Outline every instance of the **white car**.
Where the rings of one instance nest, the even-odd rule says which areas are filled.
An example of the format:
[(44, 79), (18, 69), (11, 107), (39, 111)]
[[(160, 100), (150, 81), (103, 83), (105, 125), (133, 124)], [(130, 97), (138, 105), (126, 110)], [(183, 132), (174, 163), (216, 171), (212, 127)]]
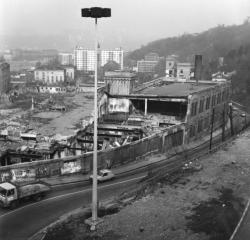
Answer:
[[(112, 171), (107, 169), (102, 169), (97, 176), (97, 180), (98, 182), (102, 182), (114, 179), (115, 176), (113, 172), (112, 174)], [(92, 181), (93, 179), (93, 175), (90, 175), (90, 180)]]

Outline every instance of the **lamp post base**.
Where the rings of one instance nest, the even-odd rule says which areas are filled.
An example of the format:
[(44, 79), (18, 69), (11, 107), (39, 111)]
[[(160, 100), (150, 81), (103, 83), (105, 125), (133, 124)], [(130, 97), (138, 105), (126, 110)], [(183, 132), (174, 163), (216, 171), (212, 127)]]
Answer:
[(103, 222), (103, 219), (99, 218), (96, 218), (98, 219), (94, 221), (92, 220), (94, 219), (90, 218), (85, 220), (85, 224), (89, 225), (90, 226), (90, 230), (93, 231), (97, 230), (96, 229), (96, 226), (102, 222)]

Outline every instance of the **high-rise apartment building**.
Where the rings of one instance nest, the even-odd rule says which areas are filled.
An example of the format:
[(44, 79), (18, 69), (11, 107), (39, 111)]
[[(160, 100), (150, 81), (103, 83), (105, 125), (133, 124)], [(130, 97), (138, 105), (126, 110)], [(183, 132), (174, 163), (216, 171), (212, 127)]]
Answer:
[(74, 54), (70, 53), (59, 53), (58, 55), (60, 64), (63, 65), (69, 65), (74, 64)]
[(7, 93), (10, 89), (10, 65), (8, 63), (4, 62), (0, 62), (0, 94), (4, 94)]
[[(90, 71), (94, 71), (95, 67), (95, 50), (85, 49), (81, 47), (77, 47), (74, 51), (74, 63), (76, 67), (77, 70)], [(117, 62), (120, 66), (121, 71), (123, 68), (123, 50), (119, 48), (120, 49), (110, 50), (100, 50), (99, 52), (98, 61), (98, 65), (100, 66), (104, 66), (107, 62), (112, 61), (113, 61)]]

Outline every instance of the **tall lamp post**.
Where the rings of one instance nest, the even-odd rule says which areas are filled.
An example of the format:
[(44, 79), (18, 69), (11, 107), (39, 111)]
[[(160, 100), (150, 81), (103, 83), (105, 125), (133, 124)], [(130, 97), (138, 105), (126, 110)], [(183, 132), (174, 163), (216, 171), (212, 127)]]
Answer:
[(92, 218), (89, 222), (90, 226), (91, 226), (90, 230), (95, 230), (98, 223), (98, 218), (97, 213), (98, 209), (97, 204), (97, 126), (98, 116), (97, 95), (97, 81), (98, 59), (98, 49), (97, 28), (97, 22), (98, 18), (109, 17), (111, 17), (111, 9), (109, 8), (91, 7), (93, 8), (85, 8), (81, 9), (81, 13), (82, 17), (93, 18), (95, 19), (95, 69), (94, 100), (94, 139), (93, 160), (93, 177), (92, 198)]

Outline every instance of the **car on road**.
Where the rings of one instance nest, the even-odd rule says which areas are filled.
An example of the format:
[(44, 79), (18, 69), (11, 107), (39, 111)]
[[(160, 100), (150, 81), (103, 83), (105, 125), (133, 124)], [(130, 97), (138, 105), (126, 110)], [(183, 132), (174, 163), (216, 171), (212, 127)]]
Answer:
[[(115, 177), (114, 173), (111, 170), (107, 169), (102, 169), (102, 171), (101, 169), (97, 175), (97, 181), (99, 182), (103, 182), (114, 179)], [(90, 175), (90, 180), (92, 181), (93, 179), (93, 175)]]

